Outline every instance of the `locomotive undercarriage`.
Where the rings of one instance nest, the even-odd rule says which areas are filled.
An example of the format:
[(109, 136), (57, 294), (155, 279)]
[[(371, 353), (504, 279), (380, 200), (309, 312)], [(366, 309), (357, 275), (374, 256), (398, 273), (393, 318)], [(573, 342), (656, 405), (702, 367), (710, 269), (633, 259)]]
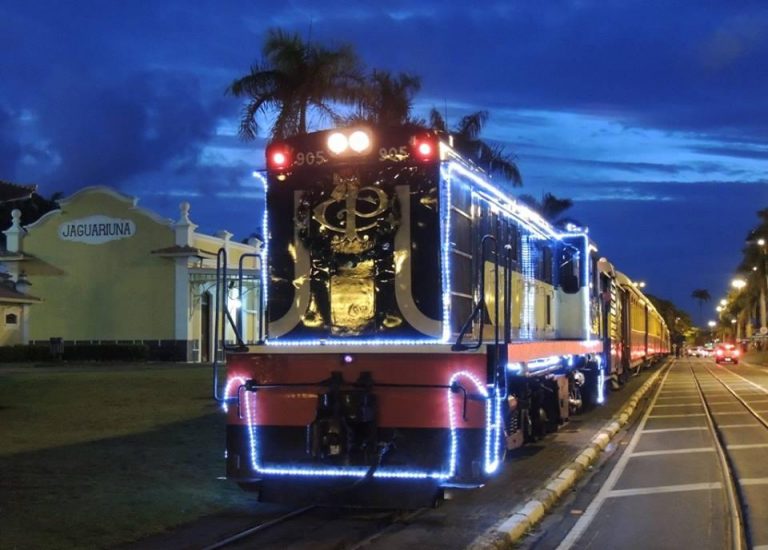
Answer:
[[(286, 502), (306, 502), (310, 494), (312, 501), (332, 503), (336, 501), (372, 505), (391, 505), (392, 488), (404, 482), (413, 484), (408, 497), (418, 498), (421, 506), (446, 486), (477, 487), (486, 481), (483, 461), (488, 427), (456, 429), (455, 447), (452, 451), (452, 429), (379, 426), (380, 394), (389, 391), (412, 391), (434, 396), (437, 391), (444, 403), (446, 393), (453, 395), (457, 417), (466, 417), (468, 405), (490, 407), (493, 401), (463, 386), (435, 385), (377, 384), (372, 374), (365, 370), (352, 380), (345, 380), (341, 372), (334, 372), (322, 385), (322, 390), (294, 383), (317, 396), (312, 420), (300, 426), (229, 425), (227, 436), (227, 477), (237, 481), (245, 488), (258, 491), (262, 500)], [(596, 363), (584, 360), (580, 368), (560, 369), (543, 376), (508, 376), (506, 380), (506, 398), (500, 401), (500, 418), (503, 431), (497, 439), (499, 459), (503, 461), (504, 452), (535, 441), (554, 431), (594, 398), (587, 385), (597, 381)], [(383, 472), (449, 472), (451, 456), (457, 457), (452, 475), (428, 479), (383, 479), (376, 477)], [(245, 382), (237, 400), (278, 389), (279, 385), (261, 386), (251, 380)], [(354, 469), (357, 476), (311, 474), (315, 471)], [(239, 402), (237, 415), (243, 417), (247, 407)], [(295, 476), (286, 470), (309, 472)]]

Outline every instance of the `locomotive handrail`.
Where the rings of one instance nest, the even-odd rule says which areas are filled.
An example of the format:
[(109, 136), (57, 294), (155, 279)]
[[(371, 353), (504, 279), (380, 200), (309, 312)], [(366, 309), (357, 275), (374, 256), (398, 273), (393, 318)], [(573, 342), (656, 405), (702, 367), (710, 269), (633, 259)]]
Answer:
[[(453, 389), (454, 385), (444, 384), (408, 384), (386, 383), (378, 383), (374, 382), (369, 386), (362, 386), (355, 382), (350, 382), (342, 381), (340, 385), (342, 387), (356, 389), (362, 391), (375, 387), (402, 388), (431, 389)], [(328, 387), (328, 381), (310, 382), (300, 382), (272, 384), (261, 384), (257, 383), (252, 380), (247, 380), (244, 385), (245, 391), (256, 391), (264, 389), (276, 389), (315, 386)], [(471, 394), (470, 398), (477, 397), (484, 397), (483, 394)]]
[[(499, 329), (498, 331), (499, 311), (498, 300), (499, 296), (498, 265), (498, 259), (497, 240), (495, 236), (487, 234), (482, 237), (480, 245), (480, 261), (481, 265), (480, 276), (480, 296), (477, 303), (463, 325), (455, 342), (451, 347), (452, 351), (462, 351), (479, 349), (483, 343), (483, 339), (484, 317), (482, 311), (486, 305), (485, 296), (485, 267), (486, 251), (485, 243), (491, 239), (494, 245), (493, 250), (495, 258), (495, 344), (499, 344)], [(472, 345), (463, 344), (462, 340), (479, 313), (480, 315), (480, 326), (478, 342)]]
[[(242, 301), (243, 291), (243, 268), (244, 260), (249, 258), (260, 259), (262, 255), (254, 253), (245, 253), (240, 256), (238, 267), (238, 298)], [(258, 338), (257, 343), (261, 345), (264, 341), (264, 311), (262, 295), (264, 289), (259, 287), (259, 292), (258, 321)], [(240, 328), (244, 322), (242, 321), (243, 309), (241, 306), (238, 318)], [(260, 264), (260, 269), (263, 268)]]
[(247, 349), (236, 325), (229, 312), (227, 305), (228, 292), (227, 253), (224, 248), (219, 248), (216, 259), (216, 311), (214, 317), (214, 360), (212, 365), (213, 389), (213, 397), (219, 403), (224, 402), (226, 398), (219, 395), (218, 383), (219, 353), (219, 343), (221, 343), (222, 351), (226, 351), (226, 326), (223, 321), (228, 320), (239, 345), (231, 349), (243, 350)]
[[(450, 385), (440, 384), (416, 384), (372, 383), (368, 386), (364, 387), (357, 383), (350, 382), (346, 382), (342, 380), (340, 386), (354, 390), (363, 391), (368, 391), (373, 387), (409, 388), (428, 389), (447, 389), (454, 393), (462, 393), (463, 397), (462, 420), (467, 421), (468, 400), (487, 400), (489, 397), (483, 394), (470, 392), (462, 385), (458, 382), (454, 382)], [(327, 381), (308, 383), (257, 384), (252, 380), (247, 380), (245, 383), (238, 386), (237, 396), (238, 410), (238, 417), (242, 420), (240, 403), (241, 399), (240, 395), (243, 390), (247, 392), (254, 392), (265, 389), (276, 389), (315, 386), (328, 387)]]

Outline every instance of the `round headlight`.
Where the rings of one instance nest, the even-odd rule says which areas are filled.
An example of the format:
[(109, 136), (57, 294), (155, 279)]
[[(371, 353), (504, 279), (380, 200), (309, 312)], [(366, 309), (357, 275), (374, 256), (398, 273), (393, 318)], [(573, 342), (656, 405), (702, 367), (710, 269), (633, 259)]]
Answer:
[(343, 133), (336, 132), (329, 135), (327, 142), (328, 149), (335, 154), (340, 154), (346, 150), (348, 146), (348, 142), (347, 138)]
[(370, 139), (367, 133), (361, 130), (356, 130), (350, 135), (349, 140), (349, 146), (354, 152), (360, 153), (366, 150), (370, 147)]

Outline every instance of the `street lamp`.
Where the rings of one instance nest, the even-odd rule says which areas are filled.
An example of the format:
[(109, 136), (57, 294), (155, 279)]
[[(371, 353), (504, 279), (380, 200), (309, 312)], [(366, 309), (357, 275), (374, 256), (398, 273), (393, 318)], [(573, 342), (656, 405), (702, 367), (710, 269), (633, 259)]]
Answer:
[(725, 299), (721, 299), (720, 302), (720, 306), (724, 306), (723, 307), (727, 305), (727, 300)]
[(735, 288), (739, 290), (743, 289), (747, 284), (745, 280), (740, 278), (737, 278), (732, 280), (731, 284), (733, 288)]
[(722, 312), (724, 308), (722, 306), (718, 306), (715, 308), (718, 313)]

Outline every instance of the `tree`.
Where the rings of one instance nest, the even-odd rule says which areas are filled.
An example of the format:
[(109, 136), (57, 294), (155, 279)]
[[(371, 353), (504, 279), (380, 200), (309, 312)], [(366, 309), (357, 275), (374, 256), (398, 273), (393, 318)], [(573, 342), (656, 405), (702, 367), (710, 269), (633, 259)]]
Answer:
[(498, 174), (511, 182), (513, 186), (522, 186), (522, 180), (519, 170), (513, 156), (506, 153), (502, 145), (490, 145), (480, 139), (480, 134), (489, 116), (487, 111), (480, 111), (464, 116), (453, 130), (449, 130), (447, 123), (439, 112), (434, 107), (430, 113), (429, 125), (434, 131), (452, 136), (454, 148), (490, 174)]
[(562, 217), (562, 214), (573, 206), (573, 201), (568, 198), (559, 198), (549, 192), (544, 194), (541, 203), (531, 195), (522, 195), (518, 197), (518, 200), (537, 212), (554, 226), (564, 227), (567, 223), (572, 223), (580, 226), (581, 224), (572, 218)]
[(309, 113), (316, 113), (322, 118), (339, 119), (339, 115), (333, 110), (332, 103), (352, 104), (361, 99), (363, 92), (361, 70), (357, 56), (350, 46), (343, 45), (337, 49), (329, 49), (319, 45), (303, 41), (297, 34), (289, 34), (279, 29), (271, 29), (268, 34), (262, 50), (263, 62), (251, 67), (249, 74), (236, 80), (226, 90), (236, 97), (244, 97), (248, 100), (242, 111), (239, 132), (241, 137), (247, 140), (254, 139), (258, 134), (257, 115), (277, 110), (277, 115), (271, 134), (273, 138), (283, 138), (293, 135), (307, 133)]
[(702, 310), (704, 302), (709, 302), (711, 299), (711, 295), (707, 289), (696, 289), (692, 292), (691, 297), (699, 302), (700, 320), (701, 325), (703, 326), (703, 314)]
[(412, 107), (413, 97), (421, 88), (421, 82), (419, 77), (405, 73), (401, 73), (395, 76), (386, 71), (374, 70), (363, 86), (363, 93), (358, 106), (358, 112), (350, 118), (348, 122), (363, 122), (380, 126), (394, 126), (411, 123), (417, 123), (409, 116)]

